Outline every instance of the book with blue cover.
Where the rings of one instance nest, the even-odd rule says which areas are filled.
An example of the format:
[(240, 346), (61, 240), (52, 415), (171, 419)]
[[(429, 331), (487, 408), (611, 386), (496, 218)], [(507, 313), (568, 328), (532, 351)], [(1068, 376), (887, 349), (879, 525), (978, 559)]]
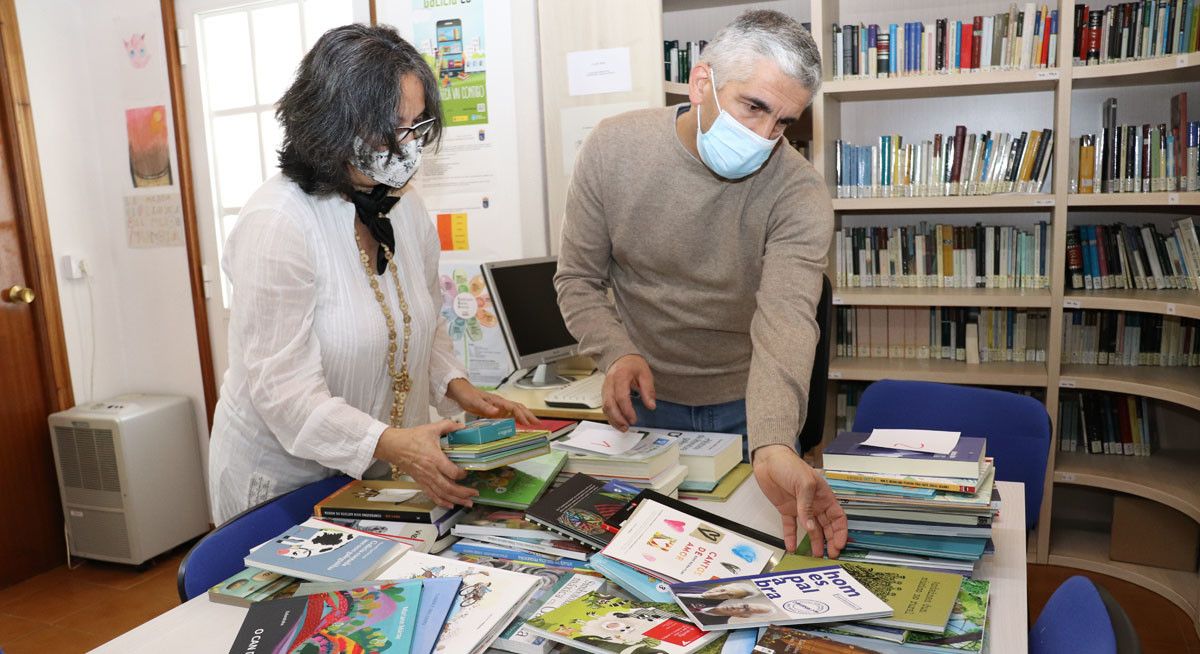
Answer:
[(593, 569), (600, 573), (638, 600), (648, 602), (663, 602), (668, 603), (674, 601), (665, 581), (639, 571), (600, 553), (596, 553), (589, 559), (589, 563)]
[(349, 654), (367, 651), (380, 654), (405, 654), (410, 652), (415, 628), (415, 617), (422, 587), (419, 582), (388, 582), (356, 589), (315, 593), (309, 595), (259, 602), (251, 606), (230, 650), (230, 654), (243, 654), (249, 651), (276, 652), (320, 652), (324, 654)]
[(244, 558), (245, 565), (304, 579), (318, 581), (358, 581), (376, 577), (375, 573), (389, 565), (411, 547), (398, 541), (344, 528), (321, 520), (311, 519), (289, 529), (277, 537), (250, 551)]
[(962, 560), (977, 560), (985, 553), (989, 538), (973, 538), (947, 537), (849, 530), (847, 549), (883, 551), (931, 556)]
[(456, 598), (462, 579), (458, 577), (422, 579), (422, 593), (417, 613), (415, 634), (412, 643), (411, 654), (431, 654), (437, 641), (442, 626), (445, 622)]
[(899, 474), (925, 476), (967, 478), (977, 478), (983, 469), (986, 450), (986, 438), (961, 436), (950, 454), (940, 454), (907, 450), (874, 447), (862, 444), (871, 434), (858, 432), (840, 432), (823, 453), (824, 466), (829, 469), (853, 472)]

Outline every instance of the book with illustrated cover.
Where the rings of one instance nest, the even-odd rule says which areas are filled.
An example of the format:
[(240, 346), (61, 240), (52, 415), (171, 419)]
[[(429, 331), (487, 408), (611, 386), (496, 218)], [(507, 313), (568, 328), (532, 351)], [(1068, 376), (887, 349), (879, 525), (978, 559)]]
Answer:
[(583, 474), (576, 474), (564, 483), (548, 492), (528, 509), (526, 517), (537, 524), (597, 549), (604, 547), (612, 538), (612, 534), (604, 528), (604, 521), (625, 506), (636, 493), (636, 489), (617, 482), (610, 482), (611, 486)]
[(983, 464), (986, 446), (986, 438), (961, 436), (950, 454), (942, 454), (872, 447), (863, 444), (870, 434), (854, 432), (841, 432), (823, 453), (824, 465), (826, 469), (856, 472), (901, 474), (923, 476), (937, 476), (961, 478), (978, 477), (984, 468)]
[(752, 650), (755, 654), (878, 654), (874, 650), (835, 641), (781, 626), (769, 626), (758, 639)]
[(645, 429), (652, 435), (673, 437), (679, 441), (679, 461), (689, 469), (685, 483), (696, 484), (715, 484), (742, 461), (742, 447), (745, 437), (740, 434), (716, 433), (654, 429)]
[(531, 575), (411, 551), (378, 575), (385, 579), (422, 579), (460, 577), (462, 581), (457, 598), (438, 638), (437, 650), (449, 654), (472, 654), (483, 652), (515, 617), (529, 600), (539, 583), (538, 579)]
[(551, 452), (544, 455), (492, 470), (471, 472), (460, 484), (479, 491), (479, 495), (472, 500), (476, 504), (523, 510), (538, 499), (549, 487), (567, 460), (566, 452)]
[(482, 535), (508, 537), (516, 537), (528, 539), (535, 538), (545, 540), (555, 540), (561, 538), (560, 534), (550, 532), (537, 524), (525, 519), (525, 512), (515, 510), (501, 510), (482, 507), (470, 511), (452, 530), (455, 535), (463, 537), (473, 537)]
[(688, 582), (761, 573), (777, 562), (784, 552), (778, 540), (650, 491), (644, 491), (630, 517), (620, 524), (619, 530), (602, 552), (606, 556), (668, 582)]
[(557, 557), (547, 554), (538, 553), (527, 550), (468, 539), (463, 539), (453, 544), (450, 549), (458, 555), (471, 555), (523, 563), (575, 569), (579, 571), (591, 570), (588, 562), (565, 557)]
[(289, 529), (279, 536), (250, 551), (244, 558), (245, 565), (313, 581), (357, 581), (374, 578), (376, 573), (411, 548), (407, 544), (391, 539), (380, 537), (339, 527), (313, 518)]
[(772, 572), (808, 569), (836, 565), (842, 568), (893, 609), (892, 617), (873, 619), (871, 623), (891, 627), (940, 634), (944, 632), (963, 580), (961, 575), (866, 563), (824, 559), (788, 553)]
[(600, 654), (615, 652), (628, 652), (670, 654), (692, 654), (719, 637), (715, 632), (706, 633), (681, 617), (678, 607), (668, 604), (638, 602), (602, 592), (593, 591), (528, 621), (527, 628), (532, 632), (551, 640), (585, 652)]
[(586, 561), (594, 549), (571, 539), (563, 538), (548, 540), (537, 538), (509, 537), (482, 535), (471, 537), (480, 542), (557, 557), (574, 559), (580, 561)]
[(674, 601), (666, 582), (607, 557), (601, 553), (596, 553), (589, 560), (590, 566), (636, 599), (648, 602), (662, 602), (669, 603)]
[(985, 580), (967, 578), (963, 582), (944, 633), (938, 635), (915, 632), (909, 632), (902, 643), (907, 647), (922, 650), (938, 652), (981, 652), (984, 644), (990, 583)]
[(440, 552), (454, 542), (455, 538), (449, 534), (453, 528), (466, 513), (458, 506), (459, 510), (444, 517), (442, 522), (437, 524), (393, 522), (395, 521), (341, 518), (324, 518), (320, 521), (352, 530), (395, 540), (410, 546), (414, 551), (430, 553)]
[(530, 571), (542, 578), (542, 584), (526, 607), (493, 644), (493, 648), (518, 654), (546, 654), (552, 650), (555, 643), (547, 638), (528, 629), (526, 624), (529, 619), (556, 609), (566, 603), (604, 586), (605, 582), (602, 578), (586, 575), (576, 574), (560, 569), (558, 577), (552, 580), (546, 573), (548, 569), (541, 569), (540, 574)]
[(670, 584), (671, 592), (692, 621), (705, 630), (735, 629), (773, 625), (796, 625), (872, 619), (891, 616), (892, 608), (838, 565), (804, 570), (779, 572), (694, 582)]
[(413, 523), (435, 523), (454, 510), (437, 506), (421, 489), (415, 481), (393, 480), (353, 480), (315, 505), (313, 513), (316, 517), (380, 520)]
[(272, 599), (279, 599), (292, 596), (302, 580), (272, 571), (255, 568), (247, 568), (210, 588), (208, 592), (209, 599), (214, 602), (243, 607), (248, 607), (257, 602)]
[(827, 479), (900, 486), (904, 487), (923, 488), (953, 492), (974, 494), (985, 476), (987, 469), (992, 467), (993, 461), (991, 457), (985, 457), (985, 469), (978, 477), (968, 478), (955, 478), (903, 475), (899, 474), (857, 473), (834, 470), (826, 470), (822, 473)]
[(415, 628), (415, 617), (422, 587), (420, 583), (394, 583), (390, 582), (351, 590), (328, 592), (261, 602), (251, 605), (231, 648), (229, 654), (244, 654), (249, 651), (276, 652), (320, 652), (324, 654), (356, 654), (366, 651), (382, 654), (404, 654), (410, 652)]

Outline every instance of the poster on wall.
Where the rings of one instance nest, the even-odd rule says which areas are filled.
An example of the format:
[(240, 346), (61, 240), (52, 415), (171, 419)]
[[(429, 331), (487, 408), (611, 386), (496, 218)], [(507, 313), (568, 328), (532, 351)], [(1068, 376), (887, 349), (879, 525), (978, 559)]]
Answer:
[(170, 159), (170, 151), (167, 135), (167, 117), (164, 105), (156, 105), (125, 110), (130, 174), (134, 188), (161, 186), (168, 186), (172, 184), (172, 173)]
[(449, 336), (472, 384), (485, 388), (496, 388), (514, 369), (478, 262), (444, 261), (439, 266), (439, 281), (443, 298), (442, 315), (446, 321)]
[(509, 259), (522, 257), (520, 204), (517, 153), (518, 148), (512, 44), (512, 10), (509, 2), (498, 0), (377, 0), (378, 22), (392, 25), (421, 53), (436, 75), (444, 125), (440, 146), (424, 148), (422, 163), (413, 181), (439, 233), (443, 250), (466, 254), (478, 261)]

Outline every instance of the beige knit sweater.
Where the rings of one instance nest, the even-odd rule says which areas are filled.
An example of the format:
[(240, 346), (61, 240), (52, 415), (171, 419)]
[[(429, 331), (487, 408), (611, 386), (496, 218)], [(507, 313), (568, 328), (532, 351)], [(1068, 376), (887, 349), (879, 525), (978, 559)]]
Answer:
[[(675, 120), (682, 106), (632, 111), (601, 122), (582, 145), (569, 189), (555, 285), (567, 326), (603, 371), (624, 354), (639, 353), (650, 363), (658, 398), (691, 406), (746, 399), (750, 449), (776, 443), (792, 445), (805, 417), (809, 383), (818, 330), (815, 317), (833, 224), (828, 188), (813, 166), (791, 147), (779, 146), (759, 172), (735, 183), (718, 177), (684, 148), (676, 135)], [(606, 295), (612, 288), (615, 306)]]

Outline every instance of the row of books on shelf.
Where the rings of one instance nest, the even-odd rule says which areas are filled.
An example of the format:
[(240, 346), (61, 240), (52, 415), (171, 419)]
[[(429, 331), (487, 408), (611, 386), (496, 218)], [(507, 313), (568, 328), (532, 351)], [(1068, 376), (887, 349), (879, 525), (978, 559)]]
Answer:
[(966, 126), (957, 125), (951, 138), (938, 133), (918, 143), (906, 142), (901, 135), (882, 135), (876, 145), (856, 145), (840, 139), (835, 142), (836, 194), (837, 198), (914, 197), (989, 195), (1003, 193), (1039, 193), (1044, 186), (1053, 160), (1054, 134), (1052, 129), (1034, 130), (1014, 136), (1006, 132), (967, 133)]
[(844, 227), (835, 234), (836, 285), (841, 288), (970, 288), (1041, 289), (1049, 287), (1049, 231), (1046, 221), (1038, 221), (1029, 231), (1012, 226), (982, 224), (959, 226), (922, 221), (915, 226)]
[(915, 21), (881, 26), (876, 24), (832, 25), (833, 42), (832, 75), (834, 79), (892, 77), (923, 74), (973, 72), (978, 70), (1057, 67), (1058, 11), (1043, 5), (1040, 9), (1033, 3), (1025, 3), (1022, 9), (1011, 3), (1008, 12), (962, 20), (940, 18), (930, 22)]
[(1064, 310), (1064, 336), (1062, 363), (1069, 364), (1126, 366), (1193, 367), (1200, 366), (1200, 320), (1159, 314), (1089, 310)]
[(1152, 223), (1139, 227), (1123, 223), (1104, 225), (1077, 225), (1067, 231), (1067, 264), (1070, 288), (1090, 290), (1123, 289), (1156, 290), (1179, 289), (1200, 290), (1200, 236), (1192, 217), (1175, 220), (1170, 233), (1160, 233)]
[(1118, 99), (1107, 98), (1102, 105), (1102, 128), (1099, 133), (1082, 135), (1070, 141), (1068, 191), (1072, 193), (1135, 193), (1189, 191), (1200, 190), (1200, 121), (1188, 121), (1186, 92), (1173, 95), (1170, 104), (1170, 123), (1134, 125), (1117, 123)]
[(1200, 47), (1200, 37), (1197, 32), (1200, 21), (1200, 3), (1195, 0), (1142, 0), (1108, 5), (1104, 8), (1091, 9), (1087, 4), (1077, 4), (1074, 8), (1075, 27), (1072, 53), (1076, 64), (1093, 65), (1129, 60), (1144, 59), (1197, 51)]
[(1149, 456), (1155, 449), (1154, 440), (1157, 434), (1155, 414), (1149, 400), (1140, 396), (1099, 392), (1072, 392), (1064, 391), (1060, 400), (1059, 413), (1059, 449), (1064, 452), (1081, 452), (1095, 454), (1112, 454), (1130, 456)]
[(846, 358), (937, 359), (975, 363), (1002, 362), (1045, 362), (1049, 315), (1047, 310), (1039, 310), (944, 307), (881, 307), (851, 306), (835, 308), (835, 351), (837, 356)]
[(699, 62), (700, 56), (708, 42), (704, 40), (680, 42), (679, 40), (664, 40), (664, 80), (668, 82), (688, 83), (692, 66)]

